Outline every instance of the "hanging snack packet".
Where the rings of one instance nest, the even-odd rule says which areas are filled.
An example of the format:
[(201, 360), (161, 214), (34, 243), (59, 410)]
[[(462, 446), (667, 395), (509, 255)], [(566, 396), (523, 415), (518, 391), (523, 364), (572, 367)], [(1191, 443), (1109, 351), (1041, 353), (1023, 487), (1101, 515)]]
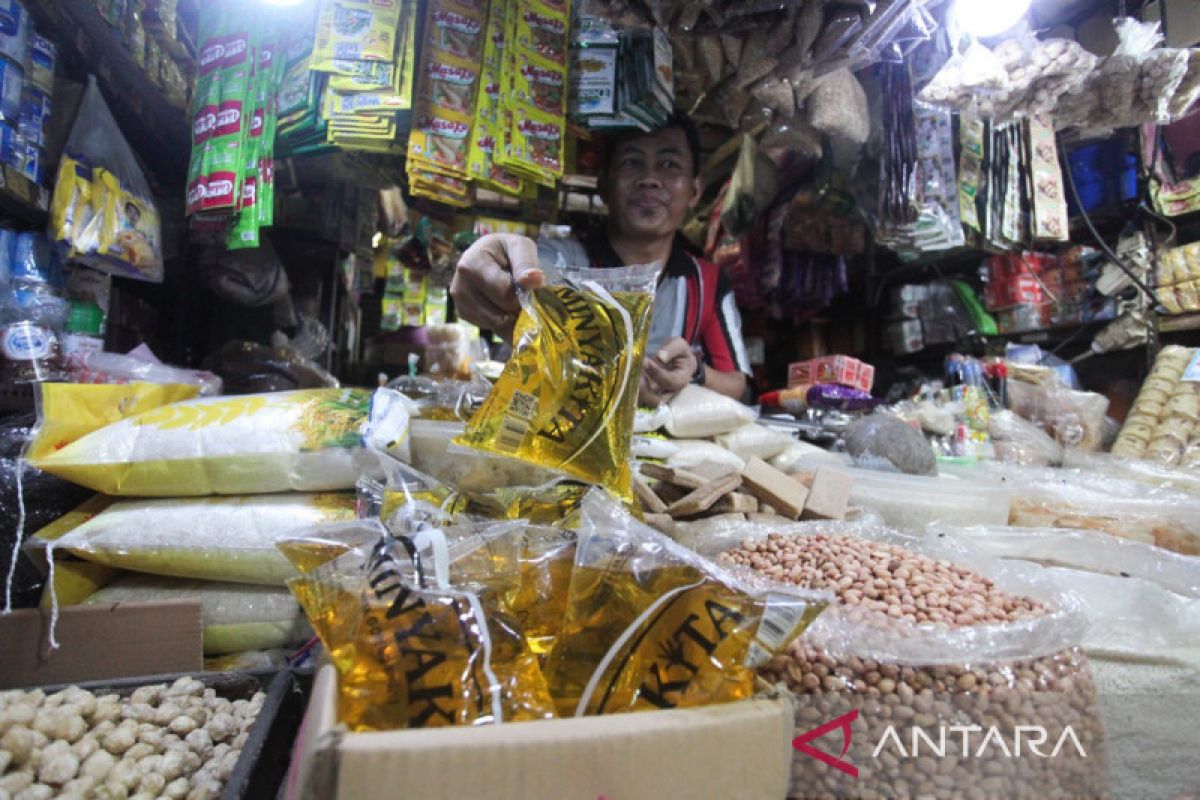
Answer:
[(100, 390), (143, 386), (114, 387), (68, 384), (47, 384), (41, 387), (41, 427), (27, 454), (30, 464), (62, 478), (111, 495), (188, 496), (215, 494), (250, 494), (283, 491), (326, 491), (352, 488), (361, 473), (380, 473), (376, 449), (407, 460), (409, 418), (416, 406), (395, 391), (328, 388), (187, 400), (133, 413), (107, 425), (112, 416), (96, 414), (91, 399)]
[(631, 434), (659, 264), (611, 269), (557, 269), (548, 271), (546, 285), (522, 295), (523, 310), (517, 324), (514, 351), (492, 391), (455, 443), (498, 455), (508, 455), (606, 488), (621, 498), (631, 499)]
[(276, 543), (291, 531), (353, 520), (355, 511), (354, 496), (348, 493), (278, 494), (237, 497), (138, 499), (115, 502), (60, 536), (54, 531), (38, 531), (39, 540), (53, 540), (54, 550), (65, 551), (96, 564), (158, 575), (218, 581), (228, 581), (282, 586), (296, 572), (276, 549)]
[(753, 693), (754, 667), (779, 653), (815, 619), (827, 604), (826, 596), (727, 570), (633, 519), (602, 493), (594, 490), (583, 501), (583, 518), (561, 635), (546, 661), (546, 675), (561, 716), (579, 716), (647, 709), (681, 708), (747, 698)]
[(450, 585), (448, 558), (432, 545), (432, 556), (421, 557), (421, 539), (392, 538), (379, 525), (376, 541), (366, 556), (358, 547), (288, 583), (339, 670), (339, 718), (353, 731), (491, 724), (553, 717), (553, 708), (540, 667), (511, 616), (504, 610), (497, 594), (482, 586), (460, 588)]

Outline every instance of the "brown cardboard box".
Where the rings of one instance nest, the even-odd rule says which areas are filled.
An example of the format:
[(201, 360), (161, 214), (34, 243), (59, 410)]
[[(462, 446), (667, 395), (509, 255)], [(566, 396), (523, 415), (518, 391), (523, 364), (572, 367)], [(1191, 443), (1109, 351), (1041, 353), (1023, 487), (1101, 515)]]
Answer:
[(644, 712), (466, 728), (448, 728), (368, 733), (343, 733), (336, 726), (336, 671), (327, 665), (318, 672), (284, 795), (289, 800), (322, 798), (328, 800), (420, 798), (424, 800), (530, 800), (534, 798), (560, 800), (664, 800), (706, 798), (749, 800), (781, 800), (786, 796), (792, 762), (793, 711), (785, 701), (757, 700), (684, 710)]
[(203, 666), (200, 609), (199, 601), (165, 601), (150, 603), (120, 603), (104, 606), (74, 606), (61, 609), (55, 630), (59, 648), (51, 649), (48, 640), (51, 612), (45, 609), (27, 609), (0, 616), (0, 689), (162, 674), (200, 672)]

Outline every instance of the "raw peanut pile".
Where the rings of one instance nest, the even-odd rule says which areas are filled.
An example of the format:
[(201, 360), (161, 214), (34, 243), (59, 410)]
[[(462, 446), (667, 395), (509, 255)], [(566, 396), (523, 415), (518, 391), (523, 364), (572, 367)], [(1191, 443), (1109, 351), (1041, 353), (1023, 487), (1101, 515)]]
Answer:
[(1034, 600), (1011, 595), (997, 589), (990, 580), (943, 560), (936, 560), (893, 546), (851, 536), (822, 534), (800, 537), (771, 534), (765, 539), (744, 542), (741, 547), (721, 555), (721, 561), (750, 567), (774, 579), (817, 589), (831, 589), (845, 605), (886, 614), (890, 617), (916, 623), (932, 622), (958, 626), (1000, 622), (1011, 622), (1041, 615), (1046, 609)]
[[(864, 657), (835, 658), (803, 636), (759, 671), (772, 685), (784, 684), (795, 696), (797, 733), (805, 732), (857, 710), (846, 759), (859, 770), (856, 781), (800, 751), (793, 760), (791, 797), (891, 797), (1040, 798), (1050, 796), (1095, 797), (1107, 794), (1102, 729), (1094, 709), (1094, 687), (1086, 659), (1076, 647), (1047, 656), (996, 663), (942, 664), (900, 663)], [(832, 590), (840, 600), (848, 644), (853, 645), (853, 623), (887, 618), (898, 623), (940, 623), (953, 628), (1030, 620), (1049, 611), (1039, 602), (999, 591), (989, 580), (966, 569), (892, 546), (840, 534), (791, 537), (774, 534), (723, 554), (718, 560), (747, 566), (776, 580)], [(962, 757), (959, 734), (951, 734), (946, 757), (900, 752), (890, 745), (876, 750), (890, 726), (910, 749), (913, 728), (924, 730), (934, 743), (947, 726), (977, 726), (982, 732), (996, 728), (1012, 748), (1017, 726), (1039, 726), (1049, 733), (1048, 752), (1069, 725), (1088, 755), (1081, 759), (1072, 745), (1055, 758), (1008, 758), (992, 743), (982, 758), (978, 754), (983, 732), (969, 740), (970, 757)], [(836, 731), (816, 746), (837, 755), (842, 735)]]
[(75, 686), (47, 696), (42, 690), (0, 692), (0, 798), (19, 800), (46, 800), (50, 798), (96, 798), (100, 800), (120, 800), (164, 797), (191, 800), (217, 798), (232, 771), (265, 697), (260, 691), (250, 700), (226, 701), (194, 678), (181, 678), (171, 685), (159, 684), (137, 688), (127, 699), (114, 694), (99, 696)]

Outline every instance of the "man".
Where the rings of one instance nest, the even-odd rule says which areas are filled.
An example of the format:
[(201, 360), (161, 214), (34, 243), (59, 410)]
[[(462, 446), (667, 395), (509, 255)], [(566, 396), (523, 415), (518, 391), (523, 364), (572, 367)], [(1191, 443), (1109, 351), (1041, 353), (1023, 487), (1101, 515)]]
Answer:
[(608, 147), (598, 187), (609, 211), (606, 236), (582, 246), (570, 240), (544, 240), (538, 243), (518, 235), (497, 234), (482, 237), (462, 255), (449, 289), (461, 317), (510, 340), (520, 307), (513, 287), (537, 288), (545, 278), (539, 264), (554, 264), (559, 257), (572, 266), (616, 267), (656, 262), (664, 264), (657, 290), (639, 402), (652, 407), (675, 396), (693, 382), (738, 400), (746, 396), (750, 367), (741, 333), (741, 322), (732, 291), (716, 266), (688, 254), (678, 230), (701, 196), (698, 137), (688, 118), (676, 113), (665, 126), (652, 133), (629, 131), (617, 134)]

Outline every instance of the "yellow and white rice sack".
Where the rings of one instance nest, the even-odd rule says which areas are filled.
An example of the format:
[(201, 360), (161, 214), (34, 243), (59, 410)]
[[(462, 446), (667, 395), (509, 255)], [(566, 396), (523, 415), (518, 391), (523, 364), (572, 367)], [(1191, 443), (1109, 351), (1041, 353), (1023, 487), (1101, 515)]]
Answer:
[(54, 550), (66, 551), (93, 563), (134, 571), (186, 578), (283, 586), (286, 580), (298, 574), (274, 544), (301, 529), (311, 529), (356, 518), (354, 493), (277, 494), (236, 497), (141, 499), (116, 502), (52, 542)]
[(362, 474), (380, 474), (378, 449), (404, 461), (409, 459), (408, 434), (412, 402), (396, 391), (328, 388), (227, 397), (197, 398), (152, 407), (113, 422), (101, 417), (95, 427), (78, 421), (97, 405), (79, 400), (91, 390), (111, 388), (64, 384), (46, 386), (42, 393), (41, 429), (29, 452), (30, 463), (46, 472), (107, 494), (129, 496), (189, 496), (350, 489)]
[(204, 654), (211, 655), (293, 646), (312, 637), (311, 629), (292, 594), (285, 588), (164, 578), (156, 576), (128, 574), (121, 577), (86, 600), (86, 605), (107, 605), (115, 603), (138, 603), (197, 599), (200, 603)]

